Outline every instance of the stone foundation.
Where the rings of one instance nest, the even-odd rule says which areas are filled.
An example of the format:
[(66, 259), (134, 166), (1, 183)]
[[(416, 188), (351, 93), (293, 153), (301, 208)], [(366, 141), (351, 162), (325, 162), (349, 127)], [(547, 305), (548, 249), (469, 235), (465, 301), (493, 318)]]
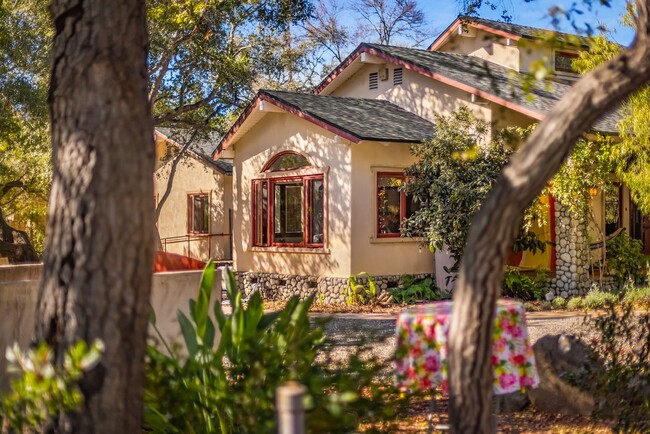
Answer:
[[(349, 281), (347, 277), (331, 277), (296, 275), (289, 275), (259, 272), (236, 272), (237, 282), (244, 295), (248, 297), (253, 293), (259, 291), (265, 300), (286, 300), (295, 295), (303, 300), (316, 292), (316, 300), (322, 300), (323, 303), (330, 304), (345, 303)], [(379, 293), (388, 289), (397, 287), (401, 275), (386, 275), (382, 276), (371, 276), (376, 285)], [(430, 274), (415, 274), (414, 278), (419, 279), (431, 277), (435, 280), (434, 276)], [(367, 276), (360, 276), (356, 278), (360, 284), (367, 284)]]

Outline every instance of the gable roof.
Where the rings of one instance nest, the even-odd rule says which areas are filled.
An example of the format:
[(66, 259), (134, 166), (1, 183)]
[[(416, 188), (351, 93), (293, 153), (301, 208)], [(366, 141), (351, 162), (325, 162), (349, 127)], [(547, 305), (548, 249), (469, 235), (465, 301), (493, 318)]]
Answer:
[[(367, 53), (404, 67), (441, 82), (518, 112), (540, 121), (571, 86), (566, 84), (546, 80), (540, 85), (533, 80), (529, 95), (523, 89), (523, 85), (531, 82), (530, 76), (476, 57), (459, 54), (373, 44), (363, 43), (334, 71), (318, 87), (315, 92), (322, 92), (346, 68), (363, 53)], [(596, 122), (592, 129), (605, 133), (617, 133), (616, 124), (619, 118), (618, 113), (614, 111)]]
[[(187, 149), (188, 155), (197, 160), (207, 164), (221, 173), (227, 175), (232, 175), (232, 160), (225, 159), (213, 160), (212, 154), (221, 139), (221, 135), (214, 133), (210, 133), (206, 136), (202, 137), (197, 137)], [(183, 143), (191, 137), (192, 132), (188, 130), (167, 128), (165, 127), (156, 127), (155, 132), (171, 144), (179, 149), (183, 147)]]
[(440, 48), (460, 25), (466, 25), (502, 37), (517, 41), (521, 39), (539, 39), (543, 37), (553, 36), (558, 41), (574, 45), (586, 46), (586, 39), (579, 35), (538, 28), (522, 25), (491, 20), (483, 18), (466, 16), (460, 16), (450, 24), (436, 39), (428, 48), (431, 52)]
[(215, 153), (227, 147), (239, 129), (249, 118), (253, 109), (259, 106), (263, 101), (267, 101), (283, 110), (315, 124), (348, 140), (357, 143), (363, 140), (385, 142), (418, 143), (434, 136), (434, 124), (386, 100), (331, 96), (281, 91), (261, 90), (231, 129), (229, 133), (219, 145)]

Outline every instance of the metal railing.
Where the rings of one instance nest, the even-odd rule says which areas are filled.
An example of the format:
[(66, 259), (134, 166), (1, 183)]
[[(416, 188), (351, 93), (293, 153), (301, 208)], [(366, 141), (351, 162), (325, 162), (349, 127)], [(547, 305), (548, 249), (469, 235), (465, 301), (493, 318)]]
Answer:
[[(178, 236), (161, 238), (162, 251), (167, 252), (170, 245), (182, 244), (186, 244), (188, 254), (192, 251), (191, 248), (194, 243), (203, 243), (207, 242), (208, 254), (208, 258), (219, 260), (231, 261), (233, 256), (232, 251), (233, 253), (232, 234), (230, 233), (216, 233), (212, 234), (189, 234)], [(228, 255), (224, 258), (213, 258), (212, 253), (212, 242), (214, 238), (221, 238), (224, 237), (228, 237)]]

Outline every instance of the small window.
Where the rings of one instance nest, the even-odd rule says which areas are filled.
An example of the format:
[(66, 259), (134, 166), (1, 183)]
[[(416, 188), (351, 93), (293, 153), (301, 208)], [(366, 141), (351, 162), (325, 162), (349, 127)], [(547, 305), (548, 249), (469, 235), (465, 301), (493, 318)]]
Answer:
[(394, 86), (401, 85), (403, 82), (403, 68), (395, 68), (393, 74), (393, 84)]
[(406, 195), (402, 188), (406, 180), (404, 173), (377, 173), (377, 237), (381, 238), (400, 237), (401, 235), (400, 227), (402, 222), (420, 208), (419, 203), (415, 201), (411, 195)]
[(188, 233), (197, 234), (205, 234), (209, 233), (209, 202), (208, 195), (204, 193), (199, 194), (188, 194)]
[(378, 73), (376, 72), (374, 72), (369, 74), (369, 89), (371, 90), (378, 89)]
[(576, 73), (572, 66), (572, 61), (580, 56), (576, 53), (556, 51), (554, 56), (555, 60), (555, 72)]

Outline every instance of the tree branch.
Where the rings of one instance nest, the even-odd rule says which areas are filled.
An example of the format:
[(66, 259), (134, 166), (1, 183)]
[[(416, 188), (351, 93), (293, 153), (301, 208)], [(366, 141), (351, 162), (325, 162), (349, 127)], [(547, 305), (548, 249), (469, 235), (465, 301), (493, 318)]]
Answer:
[(638, 18), (637, 35), (631, 49), (580, 79), (539, 124), (524, 146), (514, 155), (472, 222), (461, 267), (459, 282), (455, 294), (449, 342), (450, 415), (453, 431), (457, 433), (485, 433), (493, 431), (491, 403), (493, 376), (491, 361), (491, 339), (495, 307), (503, 277), (503, 269), (508, 249), (512, 245), (523, 211), (535, 198), (544, 185), (559, 168), (572, 149), (577, 139), (601, 117), (634, 91), (650, 80), (650, 33), (648, 13), (650, 0), (636, 2)]

